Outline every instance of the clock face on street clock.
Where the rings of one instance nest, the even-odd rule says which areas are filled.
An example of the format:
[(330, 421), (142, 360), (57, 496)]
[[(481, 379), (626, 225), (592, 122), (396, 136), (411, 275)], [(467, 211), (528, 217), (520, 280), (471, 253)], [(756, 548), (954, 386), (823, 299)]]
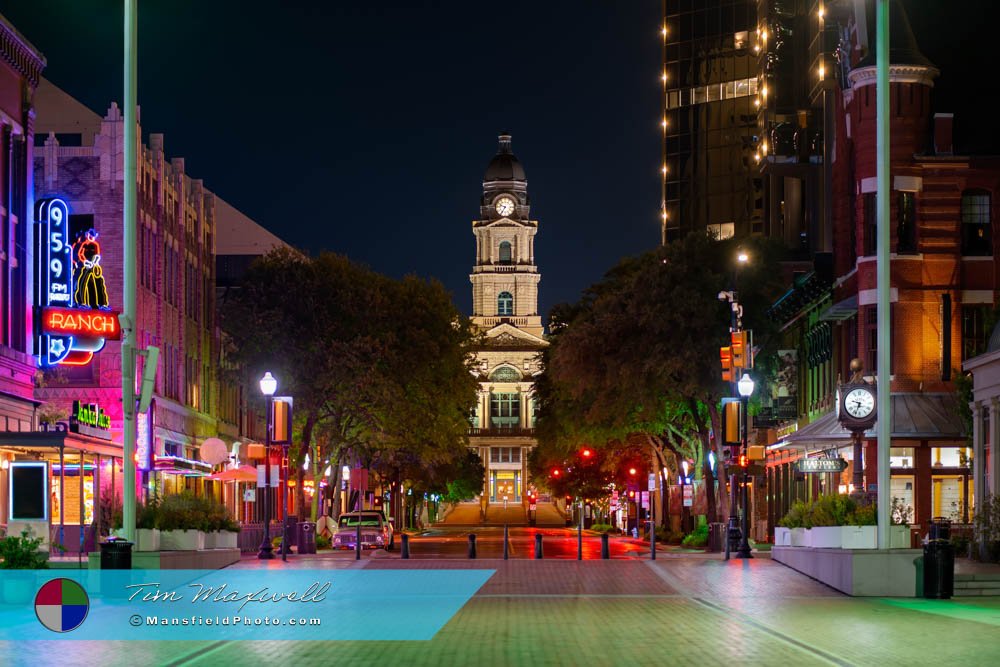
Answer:
[(510, 197), (502, 197), (495, 203), (495, 209), (499, 215), (507, 217), (515, 211), (515, 203)]
[(863, 419), (869, 416), (873, 412), (875, 405), (875, 399), (871, 391), (861, 388), (856, 388), (847, 393), (844, 399), (844, 410), (851, 416), (857, 419)]

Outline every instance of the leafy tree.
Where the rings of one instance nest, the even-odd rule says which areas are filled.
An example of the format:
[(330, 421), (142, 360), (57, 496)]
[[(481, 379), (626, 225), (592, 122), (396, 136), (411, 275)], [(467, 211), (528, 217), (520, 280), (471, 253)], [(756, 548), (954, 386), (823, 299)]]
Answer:
[[(720, 292), (734, 287), (737, 245), (731, 241), (716, 241), (704, 235), (693, 234), (639, 257), (625, 259), (585, 293), (580, 303), (555, 309), (551, 345), (544, 353), (545, 373), (536, 386), (540, 399), (539, 440), (542, 449), (558, 454), (570, 451), (582, 442), (599, 443), (605, 448), (644, 447), (658, 464), (676, 474), (680, 458), (698, 461), (702, 478), (711, 490), (714, 486), (714, 473), (707, 460), (707, 452), (716, 450), (716, 460), (722, 459), (710, 434), (719, 432), (719, 401), (733, 390), (720, 380), (719, 347), (729, 344), (730, 306), (717, 298)], [(739, 297), (744, 309), (744, 327), (754, 328), (759, 343), (771, 326), (763, 315), (780, 286), (775, 249), (766, 243), (743, 243), (754, 259), (738, 276)], [(716, 497), (709, 492), (708, 520), (716, 521)]]

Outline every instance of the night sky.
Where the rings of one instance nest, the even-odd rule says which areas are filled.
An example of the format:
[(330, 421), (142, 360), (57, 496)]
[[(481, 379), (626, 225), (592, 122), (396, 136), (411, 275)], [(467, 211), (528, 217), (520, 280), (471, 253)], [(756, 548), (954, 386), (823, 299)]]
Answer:
[[(202, 0), (139, 0), (139, 99), (143, 132), (164, 132), (167, 156), (186, 158), (186, 172), (286, 241), (310, 251), (334, 250), (395, 276), (411, 273), (441, 279), (465, 313), (471, 309), (470, 273), (475, 249), (470, 222), (477, 214), (483, 171), (496, 149), (496, 135), (505, 130), (513, 134), (513, 149), (526, 168), (534, 218), (540, 220), (535, 255), (541, 272), (540, 305), (543, 316), (554, 303), (574, 300), (621, 257), (654, 247), (659, 241), (659, 0), (526, 0), (449, 2)], [(100, 114), (122, 94), (122, 0), (0, 0), (0, 11), (48, 58), (46, 77)], [(982, 144), (977, 128), (993, 122), (982, 95), (992, 95), (991, 83), (980, 78), (987, 62), (968, 63), (978, 38), (993, 40), (998, 10), (987, 0), (948, 2), (904, 1), (923, 52), (943, 70), (934, 94), (935, 111), (955, 111), (958, 147)]]

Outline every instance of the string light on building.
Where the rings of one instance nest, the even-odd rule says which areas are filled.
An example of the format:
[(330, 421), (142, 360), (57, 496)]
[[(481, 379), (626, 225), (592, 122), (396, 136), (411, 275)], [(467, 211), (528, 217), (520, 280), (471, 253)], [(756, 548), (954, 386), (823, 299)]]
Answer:
[(825, 68), (824, 64), (821, 63), (818, 68), (818, 75), (821, 80), (825, 78)]
[(662, 174), (665, 176), (667, 173), (667, 165), (664, 164), (661, 169)]

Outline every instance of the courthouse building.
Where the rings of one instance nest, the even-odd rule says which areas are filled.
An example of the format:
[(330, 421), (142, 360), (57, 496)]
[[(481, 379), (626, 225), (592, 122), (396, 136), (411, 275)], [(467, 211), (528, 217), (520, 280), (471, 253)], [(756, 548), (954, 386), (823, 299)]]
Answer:
[(484, 177), (479, 219), (471, 223), (476, 242), (475, 264), (470, 278), (473, 290), (472, 324), (483, 334), (482, 345), (475, 350), (475, 369), (480, 381), (478, 400), (473, 413), (470, 446), (478, 451), (486, 469), (482, 502), (484, 508), (490, 503), (523, 504), (530, 485), (527, 469), (527, 455), (536, 443), (534, 433), (536, 406), (533, 390), (535, 376), (541, 371), (540, 352), (547, 345), (538, 309), (538, 284), (541, 278), (536, 264), (534, 242), (539, 222), (530, 218), (530, 202), (524, 168), (511, 151), (511, 136), (504, 134), (499, 137), (499, 150), (489, 164)]

